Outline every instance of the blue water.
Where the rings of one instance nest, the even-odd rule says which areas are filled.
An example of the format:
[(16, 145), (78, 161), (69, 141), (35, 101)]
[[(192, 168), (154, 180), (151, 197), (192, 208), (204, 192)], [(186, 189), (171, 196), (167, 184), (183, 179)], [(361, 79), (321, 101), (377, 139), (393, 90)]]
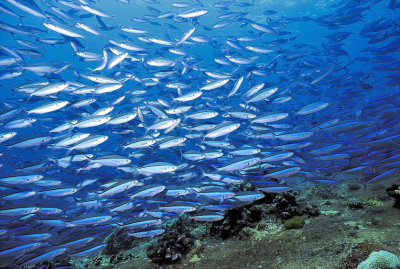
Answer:
[[(163, 232), (160, 223), (185, 213), (198, 221), (214, 221), (201, 207), (208, 205), (249, 203), (261, 197), (260, 192), (278, 192), (293, 188), (299, 190), (306, 181), (342, 184), (352, 181), (367, 187), (398, 174), (400, 158), (399, 147), (400, 76), (399, 69), (399, 1), (220, 1), (114, 1), (60, 1), (6, 0), (1, 3), (1, 46), (0, 181), (1, 206), (0, 213), (0, 259), (2, 265), (15, 268), (47, 260), (94, 255), (102, 249), (107, 236), (133, 222), (153, 219), (153, 224), (128, 230), (136, 237), (151, 237)], [(107, 136), (107, 140), (92, 146), (82, 146), (83, 139), (57, 148), (57, 143), (79, 133), (87, 133), (86, 140), (98, 135)], [(262, 180), (247, 200), (231, 190), (232, 183)], [(91, 117), (99, 109), (109, 107), (110, 111), (96, 118), (105, 122), (86, 127), (82, 121)], [(43, 105), (59, 101), (68, 101), (61, 108), (34, 110)], [(135, 118), (123, 123), (110, 123), (124, 113), (130, 113)], [(119, 84), (118, 89), (103, 93), (94, 91), (110, 83)], [(75, 23), (83, 23), (92, 27), (99, 35), (77, 28)], [(31, 125), (15, 126), (13, 120), (36, 119)], [(201, 92), (201, 96), (186, 101), (180, 98), (191, 92)], [(149, 145), (136, 148), (129, 144), (144, 138)], [(31, 71), (34, 65), (54, 67), (49, 71)], [(95, 98), (93, 103), (77, 107), (75, 102)], [(61, 91), (51, 92), (56, 82), (66, 84)], [(52, 130), (69, 121), (71, 126), (60, 132)], [(116, 55), (126, 53), (115, 66), (110, 66)], [(127, 26), (144, 32), (135, 34), (123, 31)], [(243, 81), (235, 94), (230, 94), (240, 77)], [(188, 106), (182, 113), (171, 113), (172, 108)], [(176, 143), (166, 147), (166, 138), (174, 138)], [(164, 63), (157, 67), (152, 61), (161, 57)], [(275, 113), (286, 113), (282, 119), (272, 119)], [(77, 92), (88, 86), (94, 89), (84, 94)], [(59, 44), (49, 45), (48, 38), (58, 39)], [(201, 13), (189, 16), (186, 12), (195, 9)], [(76, 155), (83, 156), (84, 160), (70, 159)], [(217, 22), (226, 22), (226, 26), (219, 28)], [(47, 93), (39, 94), (46, 87), (50, 88)], [(178, 41), (191, 29), (185, 40)], [(41, 136), (43, 141), (30, 140)], [(261, 86), (250, 93), (249, 88)], [(193, 114), (203, 110), (202, 116)], [(178, 54), (170, 49), (182, 50)], [(210, 86), (213, 81), (221, 85)], [(129, 49), (133, 45), (141, 49)]]

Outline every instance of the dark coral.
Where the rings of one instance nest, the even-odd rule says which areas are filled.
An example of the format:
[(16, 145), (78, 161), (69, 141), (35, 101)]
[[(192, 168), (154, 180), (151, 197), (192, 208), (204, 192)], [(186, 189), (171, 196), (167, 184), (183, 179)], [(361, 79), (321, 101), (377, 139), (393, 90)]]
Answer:
[(395, 202), (393, 206), (395, 208), (399, 208), (400, 210), (400, 185), (393, 184), (392, 186), (386, 189), (387, 194), (391, 197), (395, 199)]
[(244, 191), (255, 191), (256, 189), (257, 188), (253, 185), (249, 183), (236, 183), (238, 184), (233, 184), (231, 188), (231, 190), (235, 192)]
[(364, 208), (364, 204), (361, 200), (353, 198), (349, 199), (346, 203), (347, 206), (352, 209), (360, 209)]
[(292, 191), (288, 191), (277, 195), (276, 196), (273, 201), (272, 207), (270, 208), (269, 213), (276, 215), (281, 219), (286, 220), (296, 216), (308, 215), (309, 216), (319, 216), (319, 210), (316, 206), (312, 205), (302, 204), (297, 204), (296, 199), (297, 192)]
[(103, 254), (109, 255), (113, 255), (117, 254), (121, 251), (130, 249), (135, 246), (135, 242), (137, 242), (140, 240), (132, 236), (129, 236), (124, 230), (120, 230), (117, 232), (112, 234), (108, 237), (106, 246), (103, 250)]
[(190, 233), (190, 225), (188, 225), (188, 218), (184, 215), (174, 221), (170, 225), (166, 225), (166, 231), (157, 241), (147, 248), (146, 253), (149, 258), (155, 263), (161, 265), (176, 263), (177, 262), (191, 251), (194, 245), (194, 237)]
[(131, 260), (136, 257), (131, 253), (125, 255), (122, 253), (118, 254), (120, 255), (112, 255), (109, 260), (109, 263), (112, 264), (116, 264), (130, 260)]
[(38, 263), (31, 268), (34, 269), (50, 269), (62, 267), (67, 267), (65, 268), (71, 267), (71, 269), (73, 265), (67, 261), (61, 261), (63, 262), (57, 261), (44, 261), (39, 263)]
[(256, 227), (257, 222), (261, 220), (262, 213), (262, 209), (258, 206), (245, 205), (247, 206), (237, 207), (227, 211), (223, 220), (213, 222), (210, 228), (210, 234), (221, 238), (226, 239), (238, 234), (243, 228), (248, 227)]

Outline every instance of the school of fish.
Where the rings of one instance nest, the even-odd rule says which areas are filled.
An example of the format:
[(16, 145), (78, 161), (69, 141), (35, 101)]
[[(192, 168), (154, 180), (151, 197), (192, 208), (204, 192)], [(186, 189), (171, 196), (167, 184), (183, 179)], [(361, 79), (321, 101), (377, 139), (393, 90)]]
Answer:
[[(225, 210), (261, 199), (265, 193), (283, 192), (308, 181), (317, 184), (339, 184), (351, 180), (366, 186), (398, 174), (400, 165), (400, 31), (399, 0), (345, 0), (324, 3), (329, 12), (323, 15), (289, 16), (268, 8), (268, 1), (140, 0), (99, 1), (93, 0), (5, 0), (0, 3), (0, 80), (2, 95), (0, 99), (0, 265), (17, 268), (55, 259), (65, 259), (95, 255), (105, 247), (105, 237), (123, 228), (137, 238), (151, 238), (165, 232), (161, 225), (167, 220), (186, 213), (192, 220), (210, 222), (223, 219)], [(293, 31), (299, 23), (321, 31), (323, 37), (312, 42), (313, 30)], [(230, 187), (242, 183), (252, 183), (258, 190), (236, 192)], [(345, 42), (353, 37), (360, 47), (350, 52)], [(118, 10), (125, 11), (124, 16), (112, 13)]]

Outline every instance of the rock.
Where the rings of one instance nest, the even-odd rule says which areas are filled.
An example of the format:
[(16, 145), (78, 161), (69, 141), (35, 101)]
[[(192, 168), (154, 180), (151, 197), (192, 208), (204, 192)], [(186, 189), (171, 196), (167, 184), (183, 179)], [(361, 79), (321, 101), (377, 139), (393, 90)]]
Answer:
[(395, 255), (389, 252), (381, 250), (382, 251), (375, 251), (370, 254), (368, 258), (357, 266), (357, 269), (399, 269), (400, 267), (400, 259)]
[(287, 229), (298, 229), (303, 227), (305, 223), (304, 218), (300, 216), (295, 216), (289, 219), (284, 222), (284, 227)]
[(366, 240), (353, 246), (341, 263), (339, 267), (339, 268), (344, 269), (353, 269), (357, 267), (362, 261), (366, 260), (371, 252), (380, 250), (383, 246), (379, 244), (374, 241), (370, 241)]
[(347, 186), (348, 190), (352, 191), (356, 191), (360, 189), (361, 189), (361, 184), (355, 183), (349, 183)]

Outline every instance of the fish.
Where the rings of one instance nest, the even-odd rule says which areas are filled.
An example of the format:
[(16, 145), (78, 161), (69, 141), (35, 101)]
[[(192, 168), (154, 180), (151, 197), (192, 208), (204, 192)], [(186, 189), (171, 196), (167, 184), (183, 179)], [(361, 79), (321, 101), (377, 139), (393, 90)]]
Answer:
[(59, 248), (61, 249), (56, 249), (46, 253), (38, 256), (26, 262), (24, 262), (24, 265), (35, 264), (39, 262), (49, 260), (47, 259), (52, 259), (62, 254), (67, 251), (67, 248)]
[(57, 197), (68, 196), (75, 193), (80, 190), (77, 188), (59, 188), (61, 189), (57, 189), (45, 190), (41, 191), (39, 194), (51, 197)]
[(32, 243), (8, 249), (1, 251), (0, 250), (0, 255), (3, 257), (12, 257), (18, 255), (24, 254), (25, 253), (30, 252), (44, 245), (43, 243), (39, 242), (34, 242), (36, 243)]
[(46, 16), (41, 9), (37, 5), (34, 1), (25, 1), (9, 0), (5, 0), (9, 3), (15, 7), (36, 17), (45, 18), (46, 18)]
[(43, 179), (43, 176), (41, 175), (28, 175), (24, 176), (13, 176), (0, 178), (0, 183), (12, 185), (17, 184), (15, 185), (24, 184), (28, 184), (33, 183), (42, 179)]
[(13, 138), (13, 137), (17, 135), (17, 132), (9, 132), (7, 133), (1, 133), (0, 136), (0, 143), (8, 140)]
[(142, 187), (136, 191), (133, 195), (129, 196), (132, 198), (130, 199), (147, 197), (152, 197), (160, 193), (165, 190), (166, 187), (167, 186), (154, 184), (155, 185), (149, 185)]
[(177, 46), (184, 43), (194, 32), (196, 28), (194, 27), (192, 28), (185, 33), (178, 41), (177, 43), (176, 41), (176, 46)]
[(150, 163), (145, 165), (141, 167), (136, 168), (137, 172), (140, 174), (148, 175), (155, 174), (171, 173), (177, 170), (179, 168), (175, 165), (170, 163), (164, 162), (153, 162), (155, 163)]
[(24, 199), (35, 195), (38, 193), (35, 191), (24, 191), (22, 192), (15, 193), (5, 196), (3, 196), (2, 199), (7, 200), (15, 200)]
[(178, 13), (178, 17), (180, 17), (185, 18), (185, 19), (198, 17), (206, 14), (207, 12), (208, 14), (208, 10), (199, 8), (201, 9), (193, 9), (183, 12), (179, 14)]
[(212, 129), (207, 132), (204, 136), (206, 138), (218, 138), (218, 137), (226, 135), (234, 131), (239, 128), (241, 124), (238, 123), (228, 122), (226, 123), (225, 123), (218, 125)]
[(155, 218), (154, 219), (150, 218), (137, 218), (139, 219), (135, 219), (135, 221), (128, 224), (123, 225), (124, 228), (129, 229), (145, 229), (150, 227), (159, 225), (163, 222), (161, 219)]
[(139, 185), (139, 182), (136, 180), (132, 180), (127, 182), (111, 186), (109, 189), (103, 192), (98, 195), (100, 198), (114, 195), (125, 191), (135, 186)]
[(0, 210), (0, 215), (5, 217), (8, 216), (20, 216), (32, 214), (40, 210), (40, 208), (38, 207), (27, 207), (23, 208), (16, 208), (6, 209)]
[(101, 244), (99, 245), (86, 250), (79, 252), (77, 252), (71, 255), (73, 257), (85, 257), (94, 254), (98, 252), (107, 245), (105, 244)]
[(234, 159), (228, 163), (218, 169), (220, 171), (225, 171), (229, 172), (241, 170), (254, 165), (258, 163), (261, 159), (258, 157), (252, 157), (254, 158), (248, 157), (242, 157), (244, 158), (240, 158)]
[(86, 11), (94, 15), (101, 17), (110, 17), (112, 16), (104, 12), (99, 9), (92, 6), (83, 4), (84, 5), (80, 5), (81, 8)]
[(91, 117), (85, 118), (73, 125), (74, 128), (87, 128), (94, 127), (107, 123), (112, 118), (109, 116), (93, 116)]
[(67, 223), (67, 227), (83, 226), (88, 225), (97, 225), (103, 222), (105, 222), (111, 219), (113, 217), (109, 216), (95, 216), (97, 217), (92, 217), (75, 220)]
[(220, 80), (212, 82), (200, 88), (200, 90), (204, 91), (205, 90), (211, 90), (216, 89), (220, 87), (222, 87), (229, 82), (229, 79), (222, 79), (224, 80)]
[(195, 214), (191, 216), (190, 217), (190, 218), (195, 220), (198, 221), (213, 222), (221, 220), (224, 218), (224, 215), (219, 213), (211, 212), (203, 211), (205, 212), (200, 212)]
[(42, 97), (50, 95), (55, 94), (62, 91), (66, 89), (69, 85), (68, 83), (64, 83), (60, 82), (61, 83), (55, 83), (47, 85), (36, 90), (29, 95), (32, 96)]
[(71, 151), (74, 150), (78, 150), (87, 149), (93, 147), (95, 147), (103, 143), (108, 140), (109, 137), (104, 135), (96, 135), (88, 137), (87, 138), (80, 141), (68, 149)]
[(254, 96), (253, 97), (245, 102), (249, 103), (256, 102), (266, 99), (272, 95), (276, 92), (277, 92), (278, 88), (274, 87), (276, 88), (271, 88), (261, 91), (260, 91), (257, 89), (256, 93), (253, 94), (252, 92), (248, 95), (252, 96)]
[(56, 111), (63, 108), (69, 104), (69, 101), (63, 101), (59, 100), (61, 101), (56, 101), (42, 105), (39, 105), (41, 106), (35, 108), (28, 111), (26, 112), (29, 114), (43, 114)]
[(307, 115), (318, 112), (326, 108), (329, 104), (328, 103), (316, 102), (318, 103), (313, 103), (306, 106), (302, 108), (298, 111), (295, 113), (298, 115)]
[(65, 28), (65, 27), (49, 23), (43, 23), (44, 26), (49, 29), (56, 32), (66, 36), (77, 38), (83, 38), (83, 36), (70, 30)]
[(235, 194), (234, 199), (243, 202), (253, 202), (260, 199), (264, 198), (266, 196), (262, 193), (258, 192), (245, 191), (243, 192), (239, 192)]
[(150, 230), (138, 232), (130, 233), (130, 235), (139, 238), (152, 238), (156, 236), (164, 233), (165, 231), (165, 229), (153, 229), (155, 230)]

